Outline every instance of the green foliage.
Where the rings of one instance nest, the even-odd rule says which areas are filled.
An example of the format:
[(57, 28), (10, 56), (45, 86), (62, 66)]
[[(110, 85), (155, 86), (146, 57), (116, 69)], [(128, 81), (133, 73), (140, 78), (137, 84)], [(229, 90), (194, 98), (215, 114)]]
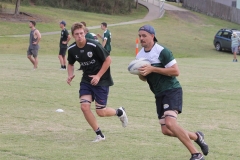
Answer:
[[(15, 5), (16, 4), (16, 0), (1, 0), (1, 2), (5, 2), (14, 4)], [(21, 5), (24, 4), (24, 5), (28, 5), (30, 1), (28, 0), (21, 0)]]
[[(93, 26), (99, 26), (99, 30), (98, 33), (101, 33), (100, 25), (103, 21), (109, 24), (113, 24), (117, 23), (130, 21), (143, 18), (147, 13), (147, 9), (140, 5), (138, 9), (133, 9), (131, 14), (127, 15), (129, 16), (116, 15), (96, 14), (98, 13), (79, 11), (66, 9), (62, 9), (50, 7), (34, 6), (29, 7), (29, 6), (22, 5), (20, 8), (21, 12), (27, 13), (36, 17), (37, 24), (36, 26), (42, 33), (44, 32), (59, 31), (59, 21), (64, 20), (67, 22), (67, 29), (70, 29), (71, 24), (75, 22), (86, 21), (88, 27)], [(7, 35), (14, 35), (29, 34), (28, 21), (24, 20), (20, 21), (5, 21), (4, 19), (0, 19), (0, 30), (5, 32), (0, 32), (0, 36)], [(14, 5), (7, 3), (3, 3), (6, 7), (14, 12)]]
[[(29, 5), (30, 3), (35, 5), (42, 6), (48, 6), (58, 8), (70, 9), (75, 10), (79, 10), (83, 11), (100, 13), (109, 14), (127, 14), (131, 13), (133, 7), (135, 2), (132, 0), (30, 0), (32, 1), (25, 0), (21, 0), (21, 5)], [(16, 0), (3, 0), (3, 2), (17, 3), (16, 2)]]
[(3, 9), (7, 8), (6, 7), (4, 4), (0, 3), (0, 10)]

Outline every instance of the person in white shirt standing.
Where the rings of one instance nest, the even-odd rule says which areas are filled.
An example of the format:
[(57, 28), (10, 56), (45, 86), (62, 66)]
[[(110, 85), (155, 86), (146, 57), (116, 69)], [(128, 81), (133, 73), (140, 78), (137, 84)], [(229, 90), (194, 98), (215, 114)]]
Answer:
[(238, 33), (233, 32), (232, 36), (231, 37), (231, 45), (233, 56), (233, 62), (238, 62), (237, 59), (236, 54), (237, 56), (239, 45), (240, 40), (238, 35), (236, 34)]

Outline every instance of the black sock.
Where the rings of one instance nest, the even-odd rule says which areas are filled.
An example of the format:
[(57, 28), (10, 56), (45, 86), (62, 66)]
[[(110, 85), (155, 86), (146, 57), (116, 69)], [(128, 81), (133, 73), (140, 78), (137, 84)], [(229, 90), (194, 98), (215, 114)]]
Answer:
[(66, 66), (64, 64), (63, 68), (66, 69)]
[(62, 66), (61, 64), (61, 68), (64, 68), (63, 64)]
[(123, 111), (119, 109), (116, 110), (116, 114), (119, 118), (123, 113)]
[(96, 132), (96, 134), (101, 136), (103, 139), (104, 136), (101, 131), (99, 127), (95, 132)]

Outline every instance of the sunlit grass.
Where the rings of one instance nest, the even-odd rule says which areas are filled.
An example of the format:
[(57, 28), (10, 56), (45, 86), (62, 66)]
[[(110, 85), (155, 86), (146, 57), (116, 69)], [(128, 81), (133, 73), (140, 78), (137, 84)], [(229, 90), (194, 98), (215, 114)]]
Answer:
[[(140, 81), (137, 76), (129, 74), (127, 70), (127, 65), (133, 59), (130, 57), (120, 57), (112, 56), (113, 61), (111, 67), (112, 74), (115, 85), (110, 88), (108, 106), (115, 108), (121, 106), (125, 106), (129, 119), (129, 124), (126, 128), (122, 128), (120, 121), (117, 117), (104, 118), (97, 117), (100, 126), (107, 138), (106, 141), (96, 144), (90, 141), (94, 139), (95, 134), (85, 120), (80, 108), (78, 96), (79, 83), (81, 75), (81, 71), (75, 71), (76, 76), (70, 87), (66, 82), (67, 72), (59, 70), (59, 63), (57, 57), (53, 55), (39, 55), (39, 67), (36, 71), (32, 71), (32, 66), (29, 61), (25, 56), (13, 54), (0, 54), (0, 66), (1, 70), (0, 75), (0, 91), (1, 95), (0, 100), (0, 118), (1, 122), (0, 133), (0, 160), (17, 159), (23, 160), (28, 159), (84, 159), (99, 160), (112, 159), (121, 160), (150, 159), (156, 160), (160, 157), (165, 160), (180, 159), (189, 159), (190, 155), (180, 142), (175, 138), (166, 137), (161, 134), (156, 114), (155, 108), (154, 97), (148, 88), (147, 83)], [(178, 118), (179, 124), (190, 131), (202, 130), (205, 134), (206, 140), (210, 147), (210, 154), (205, 158), (212, 159), (219, 159), (224, 160), (230, 157), (235, 160), (240, 159), (239, 148), (236, 144), (240, 142), (237, 137), (240, 129), (238, 122), (240, 121), (238, 107), (239, 109), (238, 98), (239, 91), (238, 83), (240, 76), (236, 74), (231, 74), (238, 72), (239, 63), (233, 63), (226, 57), (216, 57), (214, 60), (207, 58), (181, 58), (177, 59), (181, 73), (178, 78), (182, 85), (184, 93), (183, 113)], [(64, 113), (58, 113), (54, 111), (59, 108), (63, 109)], [(227, 119), (222, 118), (222, 114), (231, 115)], [(76, 70), (80, 65), (76, 64)], [(92, 107), (94, 113), (94, 104)]]

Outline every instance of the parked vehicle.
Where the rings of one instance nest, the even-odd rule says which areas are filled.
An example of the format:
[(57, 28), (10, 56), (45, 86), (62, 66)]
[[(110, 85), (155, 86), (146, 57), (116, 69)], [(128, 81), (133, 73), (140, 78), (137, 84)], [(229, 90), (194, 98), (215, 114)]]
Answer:
[(183, 3), (183, 0), (165, 0), (167, 1), (174, 2), (178, 2)]
[(215, 48), (217, 51), (226, 50), (231, 50), (231, 37), (233, 32), (237, 33), (240, 38), (240, 30), (234, 29), (220, 29), (216, 34), (214, 37), (213, 44)]

